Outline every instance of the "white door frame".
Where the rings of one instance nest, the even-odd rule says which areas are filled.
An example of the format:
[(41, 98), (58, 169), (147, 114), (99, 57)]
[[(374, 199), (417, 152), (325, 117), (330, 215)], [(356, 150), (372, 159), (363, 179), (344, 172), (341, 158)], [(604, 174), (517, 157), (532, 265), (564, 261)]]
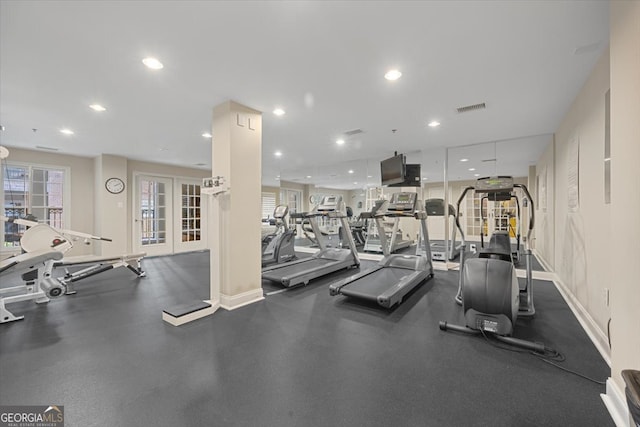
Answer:
[[(133, 227), (133, 243), (132, 247), (135, 252), (144, 252), (148, 255), (165, 255), (174, 253), (174, 233), (175, 225), (173, 212), (174, 208), (174, 201), (173, 196), (175, 179), (172, 177), (163, 176), (155, 174), (137, 173), (133, 173), (134, 185), (132, 209)], [(157, 245), (141, 245), (141, 230), (142, 220), (140, 213), (141, 197), (140, 190), (140, 181), (143, 179), (165, 182), (165, 242)]]
[(208, 197), (201, 193), (200, 196), (200, 240), (194, 241), (182, 241), (182, 184), (193, 185), (197, 185), (201, 187), (202, 183), (202, 179), (192, 178), (185, 178), (179, 177), (174, 179), (174, 198), (173, 196), (174, 216), (173, 226), (174, 234), (174, 252), (176, 253), (203, 250), (207, 248), (207, 227)]

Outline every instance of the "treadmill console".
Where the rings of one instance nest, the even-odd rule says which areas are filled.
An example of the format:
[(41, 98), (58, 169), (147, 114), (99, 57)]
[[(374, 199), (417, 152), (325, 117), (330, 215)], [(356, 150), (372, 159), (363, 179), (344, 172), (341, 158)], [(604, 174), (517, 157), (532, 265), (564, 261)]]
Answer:
[(283, 218), (287, 215), (288, 211), (288, 206), (284, 205), (278, 205), (275, 209), (273, 214), (274, 218), (282, 219)]
[(502, 193), (511, 192), (514, 187), (514, 182), (513, 177), (509, 176), (498, 176), (494, 177), (485, 177), (477, 179), (475, 187), (475, 192), (488, 193), (496, 193), (494, 192)]
[(387, 212), (392, 213), (412, 213), (416, 210), (417, 200), (417, 193), (408, 192), (393, 193), (391, 199), (387, 207)]
[(320, 204), (316, 206), (315, 211), (320, 212), (331, 212), (338, 211), (340, 207), (342, 200), (342, 196), (330, 195), (332, 196), (324, 196)]

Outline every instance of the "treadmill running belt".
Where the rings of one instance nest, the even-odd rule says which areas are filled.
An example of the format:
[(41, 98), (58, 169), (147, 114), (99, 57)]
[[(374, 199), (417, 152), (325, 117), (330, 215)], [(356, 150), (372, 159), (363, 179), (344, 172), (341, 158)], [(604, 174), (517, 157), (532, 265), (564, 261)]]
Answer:
[(415, 274), (416, 271), (403, 268), (385, 267), (363, 277), (347, 285), (340, 289), (341, 294), (348, 296), (356, 297), (372, 301), (377, 301), (378, 296), (399, 283), (404, 276)]
[(283, 266), (272, 271), (263, 272), (262, 277), (269, 280), (279, 281), (284, 277), (289, 277), (296, 276), (302, 273), (328, 264), (335, 263), (337, 260), (318, 258), (307, 258), (307, 261)]

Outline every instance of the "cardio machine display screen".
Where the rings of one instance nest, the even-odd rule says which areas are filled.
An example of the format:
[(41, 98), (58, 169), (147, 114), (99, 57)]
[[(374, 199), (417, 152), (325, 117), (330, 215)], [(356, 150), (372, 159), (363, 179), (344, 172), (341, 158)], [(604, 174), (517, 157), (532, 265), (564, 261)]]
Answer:
[(392, 199), (389, 205), (389, 210), (400, 210), (404, 211), (413, 209), (416, 201), (417, 193), (410, 193), (404, 192), (402, 193), (397, 193), (392, 196)]
[(476, 181), (475, 192), (502, 192), (509, 191), (513, 190), (514, 184), (513, 177), (507, 176), (499, 176), (495, 177), (491, 177), (481, 178)]

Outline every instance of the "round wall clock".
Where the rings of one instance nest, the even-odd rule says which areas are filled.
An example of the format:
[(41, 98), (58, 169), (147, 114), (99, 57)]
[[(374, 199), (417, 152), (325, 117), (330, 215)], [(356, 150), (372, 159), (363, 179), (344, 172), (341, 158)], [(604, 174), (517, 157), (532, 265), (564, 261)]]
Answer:
[(125, 190), (125, 185), (122, 179), (113, 177), (106, 180), (105, 184), (106, 190), (113, 194), (118, 194)]

